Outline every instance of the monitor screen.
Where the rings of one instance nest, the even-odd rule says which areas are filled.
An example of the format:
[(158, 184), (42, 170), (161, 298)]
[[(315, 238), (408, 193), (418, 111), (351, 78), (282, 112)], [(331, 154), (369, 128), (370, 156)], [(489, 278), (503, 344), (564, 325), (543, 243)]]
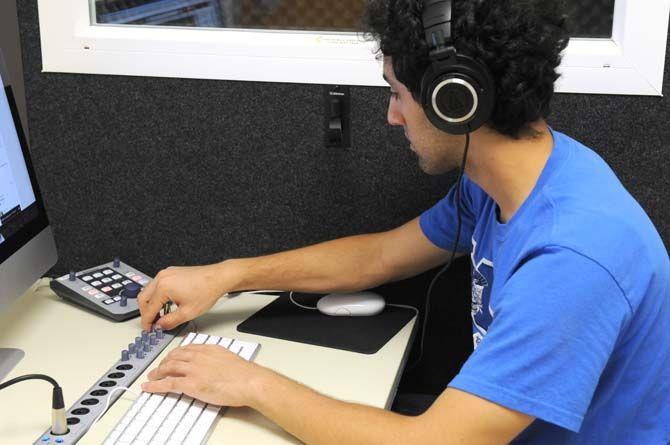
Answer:
[(11, 87), (2, 78), (0, 73), (0, 84), (2, 88), (0, 95), (0, 264), (48, 225), (45, 212), (42, 205), (39, 192), (30, 161), (28, 149), (18, 115), (18, 112)]

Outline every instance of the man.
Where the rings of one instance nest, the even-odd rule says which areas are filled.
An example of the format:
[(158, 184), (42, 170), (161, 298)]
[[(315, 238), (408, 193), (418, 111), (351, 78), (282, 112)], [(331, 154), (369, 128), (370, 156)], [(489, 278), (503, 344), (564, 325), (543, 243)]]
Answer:
[[(279, 288), (310, 292), (352, 291), (410, 277), (446, 262), (457, 234), (457, 207), (462, 209), (462, 233), (455, 251), (471, 255), (473, 286), (473, 339), (477, 347), (458, 375), (424, 414), (412, 417), (330, 399), (280, 375), (214, 346), (189, 346), (174, 350), (151, 374), (142, 389), (154, 392), (182, 392), (217, 405), (251, 406), (306, 443), (490, 444), (507, 442), (553, 444), (667, 444), (670, 440), (670, 259), (653, 224), (600, 157), (580, 143), (548, 127), (546, 122), (560, 55), (568, 40), (563, 17), (553, 0), (462, 0), (454, 3), (455, 49), (487, 65), (495, 82), (495, 108), (486, 124), (469, 134), (469, 150), (462, 186), (415, 220), (388, 232), (351, 237), (265, 257), (229, 260), (216, 265), (163, 270), (140, 296), (143, 325), (147, 329), (165, 301), (174, 301), (180, 308), (157, 322), (168, 329), (207, 312), (224, 293), (244, 289)], [(421, 0), (378, 0), (368, 4), (368, 22), (384, 56), (384, 74), (392, 89), (387, 119), (391, 125), (402, 126), (423, 171), (436, 175), (460, 166), (467, 138), (436, 129), (419, 100), (422, 75), (431, 62), (421, 18)]]

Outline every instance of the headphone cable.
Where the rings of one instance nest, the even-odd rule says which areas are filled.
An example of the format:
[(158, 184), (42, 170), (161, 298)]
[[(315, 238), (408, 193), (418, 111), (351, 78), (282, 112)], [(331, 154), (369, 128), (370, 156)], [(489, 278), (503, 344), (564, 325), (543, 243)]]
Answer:
[(423, 356), (424, 348), (424, 341), (429, 315), (430, 300), (433, 288), (438, 280), (451, 266), (455, 257), (456, 251), (460, 238), (462, 222), (461, 207), (461, 187), (469, 148), (470, 136), (469, 130), (466, 134), (466, 141), (460, 170), (456, 185), (457, 221), (457, 229), (449, 261), (445, 265), (433, 278), (427, 290), (420, 344), (419, 357), (406, 369), (409, 373), (419, 364)]

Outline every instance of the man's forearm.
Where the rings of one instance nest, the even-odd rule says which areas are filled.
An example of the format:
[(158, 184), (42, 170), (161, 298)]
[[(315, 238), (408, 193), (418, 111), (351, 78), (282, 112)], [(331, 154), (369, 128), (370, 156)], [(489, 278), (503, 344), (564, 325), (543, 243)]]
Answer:
[(226, 273), (235, 276), (234, 291), (250, 289), (282, 289), (306, 292), (343, 292), (360, 290), (376, 286), (388, 280), (389, 272), (382, 265), (380, 259), (382, 234), (368, 234), (330, 241), (299, 249), (261, 257), (229, 260), (220, 264), (226, 269)]
[(414, 443), (412, 437), (417, 418), (409, 417), (367, 406), (339, 401), (322, 395), (275, 372), (258, 382), (250, 406), (307, 444), (350, 444), (391, 443), (406, 444)]

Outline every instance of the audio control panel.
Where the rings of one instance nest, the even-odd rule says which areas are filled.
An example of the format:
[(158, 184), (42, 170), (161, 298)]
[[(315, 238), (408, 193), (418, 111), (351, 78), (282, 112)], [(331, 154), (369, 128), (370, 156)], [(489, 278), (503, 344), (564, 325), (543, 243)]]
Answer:
[(128, 344), (127, 348), (119, 352), (119, 360), (111, 366), (107, 372), (92, 386), (67, 410), (67, 419), (68, 433), (64, 435), (54, 435), (48, 430), (35, 441), (33, 445), (54, 445), (59, 444), (66, 445), (75, 444), (90, 428), (95, 420), (105, 408), (108, 397), (110, 406), (123, 394), (122, 390), (111, 392), (116, 387), (130, 387), (133, 383), (148, 367), (177, 335), (179, 335), (180, 328), (170, 331), (164, 331), (157, 326), (150, 331), (143, 331)]
[(137, 297), (141, 291), (151, 280), (147, 275), (115, 258), (112, 262), (78, 272), (72, 271), (68, 274), (54, 280), (50, 284), (51, 289), (58, 295), (63, 298), (83, 306), (115, 321), (123, 321), (140, 315)]

